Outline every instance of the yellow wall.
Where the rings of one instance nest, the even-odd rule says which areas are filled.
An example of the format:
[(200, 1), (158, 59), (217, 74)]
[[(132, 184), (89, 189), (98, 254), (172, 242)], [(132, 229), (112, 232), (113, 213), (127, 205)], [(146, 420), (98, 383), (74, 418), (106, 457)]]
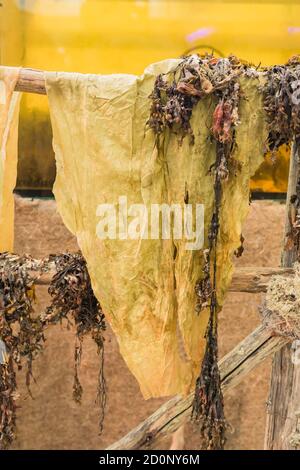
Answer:
[[(283, 63), (293, 54), (300, 52), (300, 1), (255, 1), (147, 0), (2, 0), (0, 10), (1, 63), (7, 65), (22, 65), (43, 69), (102, 73), (125, 72), (140, 74), (149, 63), (169, 57), (178, 57), (191, 48), (201, 51), (214, 48), (222, 55), (233, 53), (256, 64), (266, 64)], [(20, 133), (19, 187), (50, 187), (54, 177), (54, 166), (51, 148), (51, 129), (49, 123), (46, 97), (26, 95), (23, 99)], [(265, 168), (260, 170), (253, 187), (281, 191), (285, 189), (287, 162), (283, 157), (274, 167), (266, 161)], [(265, 173), (273, 173), (273, 182), (265, 183)]]

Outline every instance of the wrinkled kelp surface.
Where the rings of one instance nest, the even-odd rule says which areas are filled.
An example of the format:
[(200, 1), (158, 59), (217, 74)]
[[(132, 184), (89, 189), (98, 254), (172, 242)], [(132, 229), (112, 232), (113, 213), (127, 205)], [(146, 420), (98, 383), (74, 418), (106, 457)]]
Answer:
[[(207, 288), (201, 308), (195, 287), (205, 276), (205, 257), (209, 257), (208, 233), (219, 225), (216, 244), (218, 268), (217, 277), (218, 304), (221, 304), (231, 277), (232, 266), (231, 257), (241, 244), (241, 225), (247, 214), (249, 202), (249, 179), (262, 162), (266, 135), (259, 75), (255, 69), (240, 73), (248, 68), (234, 58), (220, 60), (210, 57), (201, 62), (196, 55), (184, 60), (168, 60), (149, 66), (142, 76), (124, 75), (102, 76), (67, 73), (49, 73), (45, 76), (54, 138), (54, 147), (58, 170), (54, 189), (58, 210), (68, 228), (75, 236), (86, 260), (94, 291), (117, 338), (122, 356), (137, 379), (145, 398), (189, 393), (194, 387), (206, 346), (205, 334), (210, 316), (211, 292), (214, 288), (212, 273), (204, 282)], [(120, 238), (117, 224), (116, 238), (100, 238), (95, 228), (104, 223), (97, 209), (100, 205), (110, 203), (117, 214), (121, 207), (120, 196), (126, 196), (128, 209), (134, 204), (143, 204), (149, 215), (153, 204), (178, 204), (183, 211), (188, 203), (194, 208), (199, 203), (205, 207), (204, 222), (205, 245), (203, 250), (187, 250), (187, 237), (152, 238), (148, 223), (148, 238), (139, 239), (138, 228), (136, 238), (126, 235), (126, 226)], [(222, 182), (221, 208), (218, 222), (216, 218), (214, 181), (217, 173)], [(244, 95), (239, 100), (239, 117), (236, 109), (239, 96), (239, 84)], [(220, 162), (216, 165), (216, 146), (218, 142)], [(72, 129), (72, 139), (65, 136), (67, 128)], [(195, 304), (202, 313), (194, 315)], [(210, 264), (215, 259), (211, 251)]]

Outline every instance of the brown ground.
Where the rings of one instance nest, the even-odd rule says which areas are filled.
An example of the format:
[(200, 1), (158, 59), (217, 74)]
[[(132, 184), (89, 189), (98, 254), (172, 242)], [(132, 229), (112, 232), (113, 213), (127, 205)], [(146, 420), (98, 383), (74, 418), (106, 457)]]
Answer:
[[(102, 449), (126, 433), (164, 402), (165, 399), (144, 401), (135, 380), (126, 367), (119, 353), (116, 341), (110, 329), (106, 333), (105, 368), (108, 390), (108, 402), (103, 436), (98, 435), (97, 421), (98, 417), (95, 400), (98, 363), (95, 348), (92, 342), (86, 339), (81, 370), (81, 379), (84, 390), (82, 406), (76, 405), (72, 400), (73, 356), (74, 333), (61, 326), (55, 326), (48, 331), (45, 351), (35, 362), (34, 371), (37, 383), (32, 386), (34, 400), (28, 397), (20, 374), (19, 379), (21, 394), (18, 413), (18, 436), (14, 445), (14, 449)], [(227, 419), (232, 427), (228, 433), (227, 449), (259, 449), (263, 447), (265, 416), (265, 404), (267, 396), (271, 360), (269, 360), (256, 369), (237, 387), (227, 394), (225, 402)], [(39, 258), (51, 253), (77, 249), (76, 242), (64, 227), (56, 210), (54, 201), (34, 200), (17, 198), (16, 211), (16, 235), (15, 252), (20, 253), (28, 252)], [(244, 231), (245, 240), (245, 251), (241, 259), (237, 260), (237, 264), (248, 266), (274, 266), (279, 264), (284, 215), (284, 206), (274, 202), (254, 202)], [(257, 306), (261, 300), (260, 295), (240, 294), (229, 294), (220, 319), (220, 355), (225, 354), (255, 327), (259, 321)], [(197, 430), (188, 424), (186, 431), (186, 449), (196, 449), (198, 444)], [(39, 288), (40, 304), (45, 305), (47, 294), (47, 288)], [(159, 447), (164, 448), (169, 444), (165, 442)]]

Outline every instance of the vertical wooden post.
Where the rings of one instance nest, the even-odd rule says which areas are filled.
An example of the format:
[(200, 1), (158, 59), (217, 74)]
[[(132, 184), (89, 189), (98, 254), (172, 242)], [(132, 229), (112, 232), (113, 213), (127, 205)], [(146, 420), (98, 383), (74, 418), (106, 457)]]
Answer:
[[(279, 351), (275, 353), (273, 361), (269, 397), (267, 405), (267, 418), (265, 440), (265, 449), (272, 450), (279, 450), (300, 449), (300, 366), (295, 365), (292, 360), (292, 345), (285, 346)], [(297, 187), (300, 175), (300, 165), (299, 144), (294, 143), (292, 148), (290, 164), (286, 209), (286, 218), (284, 242), (281, 263), (282, 267), (291, 267), (297, 258), (297, 247), (293, 246), (287, 249), (288, 234), (291, 232), (291, 221), (296, 210), (293, 196), (297, 194)]]

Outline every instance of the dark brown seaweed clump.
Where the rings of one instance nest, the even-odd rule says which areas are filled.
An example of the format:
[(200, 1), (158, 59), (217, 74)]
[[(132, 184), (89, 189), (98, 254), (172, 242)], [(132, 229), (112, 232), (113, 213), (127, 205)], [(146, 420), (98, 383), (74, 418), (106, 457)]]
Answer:
[[(241, 65), (234, 56), (227, 59), (218, 59), (209, 55), (203, 58), (196, 55), (192, 55), (183, 59), (174, 71), (172, 80), (169, 76), (159, 75), (156, 80), (153, 91), (150, 96), (152, 104), (151, 105), (150, 116), (147, 124), (158, 136), (167, 128), (179, 135), (181, 141), (187, 135), (189, 135), (191, 144), (194, 140), (193, 132), (191, 128), (190, 121), (194, 106), (204, 97), (226, 89), (229, 84), (241, 73)], [(223, 129), (225, 139), (228, 131), (228, 119), (235, 118), (234, 114), (229, 116), (230, 111), (225, 104), (223, 111), (224, 115), (221, 119), (225, 125)], [(217, 124), (221, 124), (220, 120)]]
[(183, 59), (175, 71), (171, 81), (161, 75), (156, 80), (153, 92), (150, 96), (152, 103), (148, 126), (159, 136), (166, 128), (180, 136), (180, 143), (184, 137), (189, 135), (191, 145), (195, 142), (190, 122), (193, 108), (200, 100), (209, 95), (213, 96), (215, 100), (215, 106), (212, 118), (211, 135), (216, 147), (216, 159), (210, 173), (214, 176), (214, 207), (208, 235), (208, 248), (203, 252), (204, 258), (203, 277), (197, 283), (195, 287), (197, 298), (196, 309), (198, 313), (205, 308), (209, 308), (210, 315), (206, 333), (207, 343), (200, 374), (196, 382), (195, 394), (192, 415), (193, 420), (198, 424), (202, 441), (202, 448), (209, 449), (222, 449), (225, 441), (225, 421), (223, 409), (223, 399), (218, 365), (217, 320), (218, 303), (216, 293), (216, 272), (217, 268), (216, 251), (219, 229), (219, 218), (222, 195), (222, 182), (229, 178), (231, 169), (234, 167), (232, 158), (235, 146), (235, 128), (239, 123), (239, 114), (238, 110), (241, 93), (240, 86), (237, 80), (238, 76), (246, 71), (246, 65), (242, 64), (233, 55), (227, 59), (218, 59), (211, 56), (201, 57), (195, 55)]
[(51, 256), (49, 260), (53, 259), (55, 262), (57, 273), (52, 279), (48, 291), (52, 299), (51, 305), (47, 308), (45, 312), (41, 317), (45, 325), (55, 324), (65, 319), (69, 321), (73, 320), (76, 327), (76, 337), (74, 355), (74, 371), (73, 398), (77, 403), (81, 403), (82, 391), (82, 387), (79, 378), (79, 369), (82, 353), (82, 345), (84, 337), (89, 333), (97, 345), (97, 351), (100, 358), (100, 366), (97, 397), (100, 407), (100, 419), (99, 421), (100, 433), (103, 428), (104, 413), (106, 400), (106, 388), (104, 374), (104, 342), (103, 333), (105, 329), (105, 322), (103, 313), (100, 305), (93, 292), (90, 277), (87, 269), (86, 262), (81, 253), (66, 253), (61, 255)]
[(30, 379), (32, 375), (32, 361), (41, 350), (44, 340), (43, 325), (40, 319), (34, 315), (32, 304), (34, 297), (34, 279), (29, 273), (28, 265), (34, 268), (31, 258), (27, 256), (21, 257), (4, 253), (0, 255), (0, 380), (0, 449), (6, 449), (14, 439), (16, 430), (16, 400), (18, 396), (14, 366), (22, 368), (22, 358), (27, 364), (26, 383), (30, 394)]
[[(73, 396), (76, 402), (81, 402), (82, 389), (78, 374), (82, 351), (82, 344), (84, 336), (90, 334), (97, 346), (98, 353), (100, 357), (100, 368), (97, 395), (100, 409), (99, 427), (101, 432), (103, 428), (104, 411), (106, 400), (106, 391), (104, 375), (104, 342), (103, 333), (105, 329), (104, 316), (99, 303), (93, 292), (85, 261), (80, 253), (53, 256), (41, 262), (37, 262), (27, 255), (22, 257), (3, 252), (0, 256), (0, 450), (8, 447), (14, 439), (16, 431), (16, 400), (18, 396), (14, 365), (21, 369), (23, 357), (27, 363), (26, 383), (29, 391), (30, 381), (32, 374), (32, 361), (42, 349), (44, 340), (44, 330), (50, 325), (55, 324), (65, 319), (69, 322), (73, 320), (76, 326), (76, 334)], [(52, 298), (51, 304), (40, 316), (34, 315), (33, 303), (35, 298), (34, 293), (34, 284), (36, 280), (43, 272), (48, 270), (51, 263), (55, 265), (57, 272), (50, 283), (49, 292)]]
[[(196, 382), (195, 394), (192, 412), (192, 418), (199, 426), (203, 449), (224, 449), (226, 424), (224, 413), (220, 374), (218, 366), (218, 305), (216, 280), (217, 276), (217, 247), (220, 222), (220, 211), (222, 199), (222, 182), (228, 179), (231, 175), (230, 171), (233, 167), (231, 163), (235, 144), (235, 128), (239, 122), (239, 104), (241, 93), (239, 83), (235, 80), (230, 80), (226, 87), (215, 91), (214, 95), (217, 99), (217, 104), (213, 113), (213, 119), (211, 131), (216, 147), (216, 158), (213, 170), (214, 176), (214, 207), (208, 235), (208, 248), (205, 253), (204, 258), (203, 279), (197, 282), (195, 289), (198, 299), (196, 308), (198, 312), (208, 305), (210, 313), (206, 334), (206, 348), (199, 377)], [(234, 68), (229, 61), (227, 73), (232, 77)], [(203, 294), (203, 281), (205, 289)], [(209, 285), (209, 291), (205, 288)], [(206, 298), (203, 304), (203, 297)]]
[(279, 148), (282, 144), (290, 144), (294, 138), (298, 142), (300, 138), (300, 56), (294, 56), (286, 65), (270, 67), (265, 72), (266, 82), (262, 88), (264, 103), (264, 109), (266, 113), (269, 131), (269, 137), (267, 143), (267, 147), (272, 153), (274, 158)]
[[(265, 75), (266, 81), (262, 89), (264, 102), (264, 108), (267, 117), (269, 136), (267, 143), (267, 147), (272, 153), (273, 159), (275, 159), (277, 151), (282, 144), (290, 145), (293, 141), (299, 154), (300, 136), (300, 56), (293, 56), (285, 66), (275, 66), (270, 68), (265, 71)], [(286, 239), (285, 249), (288, 250), (295, 248), (297, 253), (299, 253), (300, 241), (300, 175), (297, 176), (296, 192), (290, 196), (290, 211), (289, 215), (290, 229)]]

